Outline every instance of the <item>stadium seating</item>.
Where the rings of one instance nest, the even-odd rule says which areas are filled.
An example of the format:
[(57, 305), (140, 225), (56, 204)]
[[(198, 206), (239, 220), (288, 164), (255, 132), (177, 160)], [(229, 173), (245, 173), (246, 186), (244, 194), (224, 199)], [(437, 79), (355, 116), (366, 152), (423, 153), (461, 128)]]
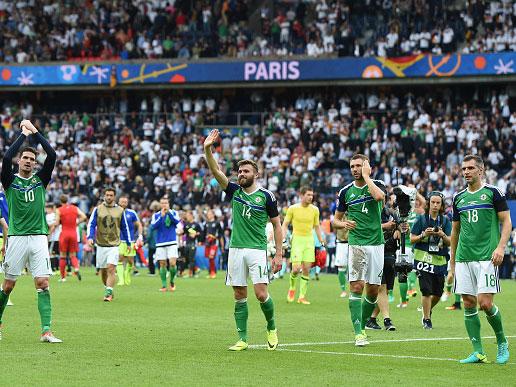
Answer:
[(0, 62), (16, 63), (73, 60), (108, 60), (173, 58), (190, 59), (213, 57), (239, 57), (288, 55), (329, 56), (401, 56), (428, 52), (436, 54), (456, 52), (498, 52), (516, 49), (516, 5), (506, 1), (477, 1), (466, 7), (466, 2), (444, 1), (403, 0), (396, 2), (387, 0), (338, 1), (334, 0), (267, 2), (246, 0), (210, 2), (170, 1), (126, 1), (118, 3), (101, 0), (95, 2), (87, 1), (82, 8), (61, 2), (24, 2), (0, 1)]

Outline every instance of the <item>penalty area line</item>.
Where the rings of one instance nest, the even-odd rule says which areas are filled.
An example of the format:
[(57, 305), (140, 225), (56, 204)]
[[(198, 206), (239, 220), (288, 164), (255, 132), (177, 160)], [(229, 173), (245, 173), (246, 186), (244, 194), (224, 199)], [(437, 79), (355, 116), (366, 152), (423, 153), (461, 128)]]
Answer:
[[(405, 338), (407, 339), (372, 340), (370, 344), (383, 343), (389, 343), (412, 342), (437, 341), (469, 340), (469, 337), (444, 337), (438, 338), (427, 337), (425, 338)], [(353, 344), (355, 343), (354, 339), (349, 341), (318, 342), (309, 342), (287, 343), (279, 344), (277, 348), (304, 346), (333, 345), (346, 344)], [(253, 345), (249, 345), (249, 348), (267, 348), (267, 345), (255, 344)], [(483, 339), (492, 339), (497, 338), (494, 336), (484, 336)], [(516, 337), (515, 335), (506, 335), (507, 338), (512, 338)]]
[[(343, 352), (323, 351), (315, 350), (291, 349), (285, 348), (278, 348), (277, 351), (287, 352), (306, 353), (336, 355), (342, 356), (343, 355), (370, 357), (391, 358), (400, 359), (423, 360), (443, 361), (459, 363), (458, 359), (446, 358), (440, 358), (419, 356), (405, 355), (380, 354), (376, 353)], [(508, 365), (516, 365), (516, 363), (505, 363)]]

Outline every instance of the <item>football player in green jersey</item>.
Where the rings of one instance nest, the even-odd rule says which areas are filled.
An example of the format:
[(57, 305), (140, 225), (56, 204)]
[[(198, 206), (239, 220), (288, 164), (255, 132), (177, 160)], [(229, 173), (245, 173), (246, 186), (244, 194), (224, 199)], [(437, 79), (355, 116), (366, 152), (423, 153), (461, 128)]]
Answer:
[(273, 226), (276, 252), (273, 262), (275, 273), (281, 269), (282, 259), (282, 233), (276, 199), (273, 194), (269, 191), (257, 186), (256, 181), (259, 175), (256, 163), (250, 160), (241, 160), (238, 164), (238, 184), (229, 181), (220, 168), (210, 148), (218, 141), (218, 130), (211, 131), (204, 143), (205, 156), (210, 170), (226, 194), (226, 199), (232, 202), (232, 232), (230, 241), (226, 285), (232, 286), (234, 291), (235, 307), (234, 313), (239, 339), (235, 345), (228, 349), (232, 351), (241, 351), (248, 348), (247, 337), (247, 321), (248, 317), (247, 294), (247, 276), (251, 277), (254, 287), (254, 292), (260, 303), (261, 308), (267, 321), (267, 342), (269, 350), (275, 350), (278, 344), (278, 340), (274, 317), (274, 307), (272, 299), (268, 293), (269, 273), (267, 262), (267, 246), (266, 225), (269, 218)]
[[(52, 343), (62, 343), (60, 339), (56, 338), (51, 331), (51, 305), (49, 289), (49, 277), (52, 273), (47, 242), (48, 228), (45, 213), (45, 204), (46, 188), (49, 183), (56, 160), (56, 153), (50, 145), (29, 120), (23, 120), (20, 125), (22, 132), (4, 155), (1, 174), (1, 181), (5, 191), (9, 209), (9, 216), (8, 245), (4, 264), (5, 278), (0, 295), (0, 322), (10, 294), (23, 270), (27, 265), (32, 274), (38, 295), (38, 309), (40, 314), (42, 330), (41, 341)], [(18, 161), (18, 173), (14, 174), (12, 166), (12, 159), (18, 152), (26, 139), (29, 135), (34, 135), (43, 148), (47, 155), (42, 169), (34, 174), (33, 172), (36, 165), (37, 152), (34, 148), (26, 147), (21, 149)]]
[(451, 271), (455, 273), (455, 286), (454, 293), (463, 295), (464, 311), (466, 329), (473, 346), (473, 354), (459, 362), (464, 363), (484, 363), (488, 361), (482, 347), (480, 329), (480, 321), (476, 304), (486, 313), (487, 320), (495, 332), (497, 343), (497, 352), (496, 363), (505, 364), (509, 359), (508, 343), (503, 330), (501, 314), (497, 306), (493, 303), (494, 295), (500, 292), (498, 273), (498, 268), (503, 262), (504, 250), (510, 236), (512, 226), (506, 198), (497, 187), (486, 184), (482, 181), (484, 170), (484, 164), (481, 158), (475, 155), (467, 155), (462, 161), (462, 172), (467, 184), (467, 188), (455, 194), (453, 200), (453, 218), (451, 240)]
[[(371, 169), (367, 156), (360, 154), (355, 154), (350, 161), (350, 166), (354, 181), (343, 188), (339, 193), (338, 203), (334, 218), (334, 228), (349, 230), (348, 276), (350, 283), (349, 307), (355, 335), (355, 346), (364, 346), (369, 344), (365, 331), (365, 325), (376, 306), (378, 294), (383, 272), (384, 260), (384, 238), (381, 225), (381, 213), (385, 199), (385, 184), (380, 180), (374, 180), (370, 177)], [(366, 295), (362, 303), (362, 295), (365, 286)], [(346, 211), (348, 217), (343, 221), (343, 216)]]

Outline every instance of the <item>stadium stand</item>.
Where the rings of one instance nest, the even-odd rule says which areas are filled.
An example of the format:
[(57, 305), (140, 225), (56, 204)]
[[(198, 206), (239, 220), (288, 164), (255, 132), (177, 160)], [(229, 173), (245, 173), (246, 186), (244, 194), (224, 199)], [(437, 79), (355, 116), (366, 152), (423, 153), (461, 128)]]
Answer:
[(265, 2), (249, 0), (199, 1), (87, 1), (80, 8), (72, 2), (31, 0), (18, 2), (0, 1), (0, 62), (15, 63), (78, 60), (110, 60), (171, 58), (190, 59), (214, 57), (237, 57), (301, 55), (314, 56), (402, 56), (422, 53), (481, 52), (496, 52), (514, 50), (516, 46), (516, 4), (512, 1), (478, 1), (469, 3), (464, 1), (382, 0), (338, 1), (334, 0)]

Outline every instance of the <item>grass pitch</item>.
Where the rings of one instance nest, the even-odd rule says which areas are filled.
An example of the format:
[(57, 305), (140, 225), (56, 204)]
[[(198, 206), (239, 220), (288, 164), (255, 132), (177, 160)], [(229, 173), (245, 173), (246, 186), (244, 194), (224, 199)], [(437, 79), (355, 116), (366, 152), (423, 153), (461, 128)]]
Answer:
[[(288, 280), (275, 280), (269, 288), (275, 303), (280, 347), (274, 353), (266, 350), (265, 320), (254, 295), (249, 295), (249, 316), (248, 329), (251, 348), (243, 353), (228, 353), (227, 348), (237, 340), (233, 316), (232, 291), (223, 284), (223, 273), (216, 279), (178, 279), (176, 293), (159, 293), (160, 279), (143, 274), (133, 278), (132, 286), (116, 287), (113, 303), (102, 303), (103, 290), (100, 279), (92, 270), (85, 270), (82, 283), (70, 277), (66, 283), (58, 283), (56, 278), (50, 279), (53, 308), (53, 331), (65, 343), (53, 345), (39, 342), (39, 316), (37, 312), (36, 292), (29, 277), (21, 277), (11, 298), (15, 305), (5, 311), (0, 365), (2, 385), (94, 385), (98, 386), (129, 385), (326, 385), (450, 385), (516, 385), (516, 350), (508, 365), (460, 365), (457, 360), (471, 353), (471, 346), (466, 337), (462, 311), (446, 311), (440, 302), (433, 311), (433, 331), (424, 331), (421, 326), (421, 314), (417, 311), (418, 299), (412, 298), (407, 309), (399, 310), (391, 303), (391, 317), (397, 328), (396, 332), (368, 331), (371, 343), (367, 348), (355, 348), (347, 299), (340, 299), (336, 275), (323, 275), (320, 281), (311, 281), (308, 292), (309, 306), (286, 303)], [(516, 281), (502, 281), (502, 293), (495, 298), (503, 318), (505, 331), (516, 343)], [(493, 337), (483, 341), (489, 360), (495, 362), (496, 342)], [(481, 312), (482, 336), (495, 336)]]

